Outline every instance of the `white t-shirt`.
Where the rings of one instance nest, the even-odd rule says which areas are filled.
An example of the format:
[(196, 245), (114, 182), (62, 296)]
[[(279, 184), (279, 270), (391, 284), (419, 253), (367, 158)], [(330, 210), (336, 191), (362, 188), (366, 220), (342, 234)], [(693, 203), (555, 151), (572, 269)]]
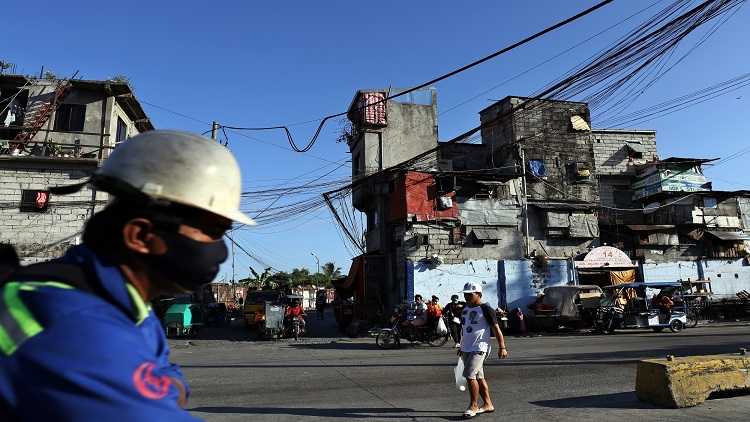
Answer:
[(488, 321), (484, 314), (494, 317), (494, 312), (489, 305), (483, 304), (473, 307), (467, 305), (464, 309), (461, 316), (461, 322), (462, 334), (460, 348), (461, 352), (488, 352), (491, 335), (491, 327), (496, 323), (496, 319)]

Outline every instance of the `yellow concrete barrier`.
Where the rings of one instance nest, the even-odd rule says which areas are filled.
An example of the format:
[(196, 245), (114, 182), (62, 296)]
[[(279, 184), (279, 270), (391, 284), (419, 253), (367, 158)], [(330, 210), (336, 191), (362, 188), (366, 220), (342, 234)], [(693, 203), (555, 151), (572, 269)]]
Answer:
[(670, 356), (666, 359), (653, 359), (640, 361), (637, 368), (636, 387), (636, 396), (642, 401), (665, 407), (679, 408), (695, 406), (704, 402), (711, 393), (742, 390), (750, 388), (750, 355), (711, 355), (707, 356), (675, 357)]

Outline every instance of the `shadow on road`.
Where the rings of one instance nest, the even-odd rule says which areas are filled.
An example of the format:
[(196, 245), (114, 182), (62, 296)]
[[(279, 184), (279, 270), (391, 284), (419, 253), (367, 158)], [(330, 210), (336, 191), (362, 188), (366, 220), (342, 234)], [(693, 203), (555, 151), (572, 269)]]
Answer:
[(311, 350), (340, 350), (344, 351), (349, 350), (380, 350), (375, 343), (364, 343), (342, 342), (333, 341), (328, 343), (292, 343), (288, 345), (293, 348)]
[(187, 410), (194, 412), (224, 414), (228, 413), (254, 415), (280, 415), (301, 416), (324, 417), (329, 418), (366, 419), (370, 418), (383, 419), (397, 419), (410, 418), (414, 416), (423, 417), (439, 417), (448, 420), (461, 420), (460, 416), (455, 418), (443, 416), (447, 413), (457, 413), (454, 411), (450, 412), (444, 411), (417, 411), (413, 409), (405, 408), (296, 408), (274, 407), (218, 407), (199, 407)]
[(655, 409), (656, 407), (639, 401), (636, 396), (634, 391), (629, 392), (617, 393), (564, 398), (562, 399), (537, 401), (529, 403), (543, 407), (564, 409), (575, 408), (588, 408), (611, 409)]

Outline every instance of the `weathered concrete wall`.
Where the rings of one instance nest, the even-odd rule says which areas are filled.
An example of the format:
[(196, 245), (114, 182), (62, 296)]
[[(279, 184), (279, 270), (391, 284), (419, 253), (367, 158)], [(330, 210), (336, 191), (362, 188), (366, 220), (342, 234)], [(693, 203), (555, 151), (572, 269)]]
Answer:
[(598, 237), (592, 238), (554, 238), (548, 237), (545, 233), (546, 228), (545, 217), (546, 210), (539, 209), (529, 205), (529, 250), (533, 254), (555, 258), (569, 258), (585, 252), (594, 247), (599, 245), (599, 241)]
[(641, 264), (644, 281), (662, 281), (697, 280), (700, 278), (700, 264), (696, 261), (676, 261), (674, 262), (646, 262)]
[[(600, 130), (593, 130), (592, 134), (596, 171), (598, 175), (635, 175), (634, 166), (658, 159), (656, 144), (656, 131)], [(634, 143), (636, 148), (642, 148), (644, 152), (641, 158), (629, 159), (629, 150), (627, 146), (629, 142)]]
[(41, 213), (20, 211), (22, 189), (32, 189), (45, 190), (49, 187), (78, 183), (92, 171), (96, 169), (96, 160), (90, 160), (65, 163), (61, 160), (50, 160), (14, 157), (4, 158), (0, 159), (0, 200), (2, 204), (0, 208), (0, 242), (13, 244), (27, 263), (60, 256), (68, 246), (75, 243), (75, 238), (46, 249), (45, 246), (66, 238), (82, 230), (85, 222), (90, 216), (96, 203), (99, 209), (107, 198), (106, 194), (99, 192), (96, 196), (97, 203), (93, 202), (94, 196), (92, 190), (85, 188), (73, 195), (51, 197), (48, 211)]
[(701, 264), (703, 268), (704, 278), (711, 280), (711, 285), (714, 297), (718, 299), (725, 298), (736, 298), (736, 293), (745, 290), (750, 291), (750, 266), (746, 265), (746, 259), (737, 259), (735, 260), (701, 260)]
[(438, 136), (437, 131), (437, 120), (435, 107), (431, 105), (404, 104), (393, 101), (388, 101), (387, 106), (388, 126), (383, 129), (382, 144), (382, 164), (383, 168), (391, 167), (424, 152), (437, 147)]
[[(594, 178), (595, 162), (590, 130), (580, 130), (573, 127), (572, 119), (576, 117), (590, 123), (590, 113), (586, 103), (551, 101), (535, 105), (529, 109), (514, 112), (512, 120), (500, 119), (500, 126), (490, 128), (482, 132), (483, 143), (492, 145), (501, 162), (509, 155), (518, 156), (514, 148), (506, 148), (502, 146), (512, 141), (520, 144), (525, 152), (525, 160), (542, 160), (547, 172), (542, 181), (529, 175), (527, 179), (530, 199), (570, 201), (598, 201), (598, 187)], [(481, 111), (480, 120), (484, 123), (494, 121), (512, 107), (516, 107), (526, 100), (516, 97), (508, 97), (500, 102)], [(585, 181), (575, 177), (571, 168), (574, 163), (579, 163), (591, 172), (591, 176)]]

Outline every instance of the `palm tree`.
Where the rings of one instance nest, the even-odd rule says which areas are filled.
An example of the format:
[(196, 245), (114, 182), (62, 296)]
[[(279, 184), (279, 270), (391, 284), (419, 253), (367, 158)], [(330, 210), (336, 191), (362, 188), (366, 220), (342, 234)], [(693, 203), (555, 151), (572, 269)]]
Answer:
[(290, 279), (293, 286), (297, 286), (307, 284), (309, 284), (310, 280), (310, 273), (308, 269), (304, 268), (294, 268), (290, 274)]
[(331, 284), (333, 280), (342, 277), (341, 268), (336, 266), (334, 262), (327, 262), (322, 267), (322, 273), (327, 281), (326, 285), (327, 284)]

